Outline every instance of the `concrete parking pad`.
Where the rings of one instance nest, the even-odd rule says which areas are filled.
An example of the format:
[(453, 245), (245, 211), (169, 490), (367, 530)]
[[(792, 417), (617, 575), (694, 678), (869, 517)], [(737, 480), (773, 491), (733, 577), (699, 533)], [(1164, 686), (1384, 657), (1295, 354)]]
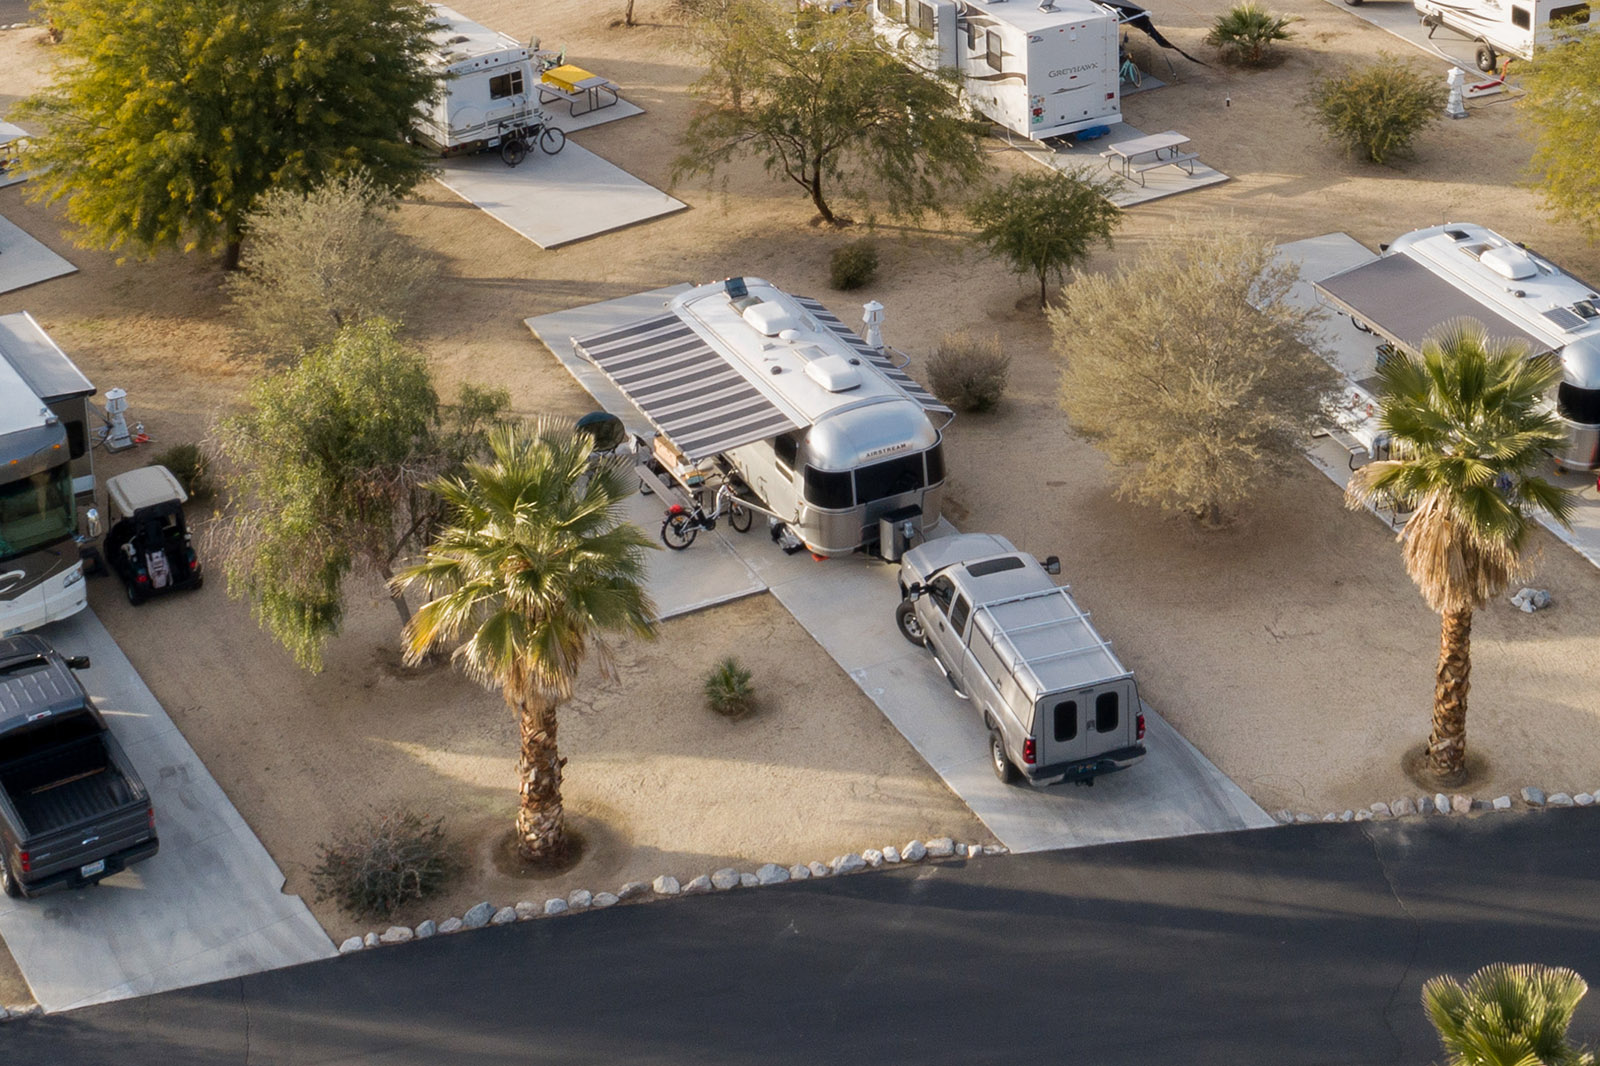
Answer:
[(553, 125), (569, 135), (586, 129), (642, 114), (645, 110), (620, 96), (617, 103), (606, 107), (584, 112), (575, 116), (571, 114), (569, 106), (564, 103), (551, 103), (541, 105)]
[(0, 216), (0, 293), (13, 291), (44, 281), (76, 272), (77, 268), (8, 220)]
[(162, 847), (158, 855), (89, 889), (21, 901), (0, 898), (0, 932), (40, 1005), (52, 1012), (288, 966), (334, 955), (334, 945), (298, 896), (283, 895), (284, 876), (93, 613), (86, 611), (41, 632), (66, 654), (89, 654), (93, 666), (79, 675), (151, 793)]
[(494, 152), (445, 161), (438, 182), (543, 248), (552, 248), (685, 209), (687, 205), (636, 178), (575, 143), (568, 143), (561, 152), (553, 156), (534, 149), (518, 167), (507, 166)]

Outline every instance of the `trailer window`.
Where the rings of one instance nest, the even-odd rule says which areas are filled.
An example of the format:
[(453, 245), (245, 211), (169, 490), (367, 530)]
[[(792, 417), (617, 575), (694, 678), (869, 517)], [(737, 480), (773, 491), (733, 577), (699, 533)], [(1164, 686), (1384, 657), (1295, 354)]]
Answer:
[(1586, 2), (1552, 9), (1550, 15), (1551, 23), (1565, 23), (1571, 25), (1587, 24), (1590, 19), (1590, 6)]
[(933, 5), (924, 1), (918, 4), (918, 21), (917, 28), (923, 32), (933, 34), (936, 28), (936, 13)]
[(1569, 421), (1583, 425), (1600, 425), (1600, 390), (1579, 388), (1563, 381), (1557, 390), (1557, 408), (1560, 415)]
[(829, 472), (807, 465), (804, 469), (804, 493), (806, 501), (820, 508), (835, 510), (846, 509), (853, 506), (850, 472)]
[(931, 486), (945, 481), (945, 467), (942, 452), (942, 444), (938, 444), (924, 453), (926, 464), (926, 484)]
[(957, 598), (950, 613), (950, 621), (953, 631), (958, 635), (964, 631), (970, 612), (970, 603), (964, 595)]
[(772, 442), (776, 460), (791, 473), (797, 468), (799, 443), (795, 435), (787, 434), (775, 438)]
[(1528, 9), (1513, 5), (1511, 13), (1511, 20), (1515, 28), (1524, 29), (1531, 29), (1531, 15)]
[(518, 95), (524, 92), (522, 71), (518, 70), (501, 75), (491, 77), (489, 82), (491, 98), (496, 100)]
[(978, 31), (976, 25), (970, 21), (966, 23), (967, 45), (967, 50), (969, 55), (976, 50)]
[(1098, 732), (1109, 732), (1117, 729), (1119, 716), (1119, 702), (1118, 695), (1115, 691), (1102, 693), (1096, 697), (1095, 706), (1095, 727)]
[(1003, 71), (1001, 40), (999, 34), (993, 31), (986, 31), (986, 62), (991, 69), (997, 71)]
[(1057, 704), (1054, 709), (1053, 735), (1056, 742), (1060, 742), (1073, 740), (1078, 734), (1078, 706), (1076, 700), (1068, 700)]
[(913, 454), (875, 464), (856, 471), (856, 495), (859, 502), (863, 504), (901, 494), (916, 491), (924, 487), (924, 474), (922, 454)]

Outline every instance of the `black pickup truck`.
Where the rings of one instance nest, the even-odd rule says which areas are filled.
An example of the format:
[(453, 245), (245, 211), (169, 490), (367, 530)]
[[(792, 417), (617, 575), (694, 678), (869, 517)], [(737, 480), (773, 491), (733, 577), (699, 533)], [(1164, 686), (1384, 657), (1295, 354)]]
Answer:
[(149, 794), (72, 671), (89, 666), (87, 658), (64, 658), (36, 634), (24, 634), (0, 640), (0, 850), (0, 887), (11, 897), (31, 897), (55, 890), (85, 887), (156, 854), (159, 845)]

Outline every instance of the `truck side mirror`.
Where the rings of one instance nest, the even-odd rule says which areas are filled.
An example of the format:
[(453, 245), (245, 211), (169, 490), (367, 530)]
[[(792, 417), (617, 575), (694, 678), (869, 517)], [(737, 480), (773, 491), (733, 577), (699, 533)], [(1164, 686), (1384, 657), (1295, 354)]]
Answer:
[(89, 668), (91, 664), (90, 658), (85, 655), (78, 655), (64, 658), (65, 665), (74, 670), (81, 670)]
[(1043, 568), (1048, 574), (1055, 575), (1059, 575), (1061, 569), (1059, 557), (1054, 555), (1050, 555), (1043, 562)]
[(100, 520), (100, 515), (97, 508), (89, 507), (85, 513), (88, 530), (88, 535), (91, 539), (99, 537), (102, 531)]
[(925, 593), (926, 589), (925, 585), (918, 583), (913, 583), (908, 588), (906, 592), (906, 598), (909, 600), (915, 600)]

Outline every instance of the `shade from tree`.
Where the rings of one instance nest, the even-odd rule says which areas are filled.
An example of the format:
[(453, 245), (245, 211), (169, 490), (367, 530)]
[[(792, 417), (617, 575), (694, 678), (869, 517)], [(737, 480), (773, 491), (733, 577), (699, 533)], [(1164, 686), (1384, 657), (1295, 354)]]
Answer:
[(1517, 63), (1517, 84), (1525, 94), (1518, 104), (1536, 139), (1531, 165), (1536, 184), (1552, 214), (1581, 228), (1591, 239), (1600, 238), (1600, 157), (1593, 148), (1600, 143), (1600, 32), (1593, 28), (1568, 42), (1541, 49), (1532, 64)]
[(1035, 276), (1039, 285), (1040, 307), (1048, 306), (1048, 281), (1060, 281), (1068, 271), (1085, 260), (1095, 244), (1110, 245), (1113, 231), (1121, 219), (1121, 211), (1107, 198), (1120, 187), (1114, 179), (1051, 170), (1043, 172), (1030, 171), (1020, 174), (976, 197), (968, 206), (969, 217), (978, 230), (976, 237), (994, 256), (1006, 260), (1016, 273)]

